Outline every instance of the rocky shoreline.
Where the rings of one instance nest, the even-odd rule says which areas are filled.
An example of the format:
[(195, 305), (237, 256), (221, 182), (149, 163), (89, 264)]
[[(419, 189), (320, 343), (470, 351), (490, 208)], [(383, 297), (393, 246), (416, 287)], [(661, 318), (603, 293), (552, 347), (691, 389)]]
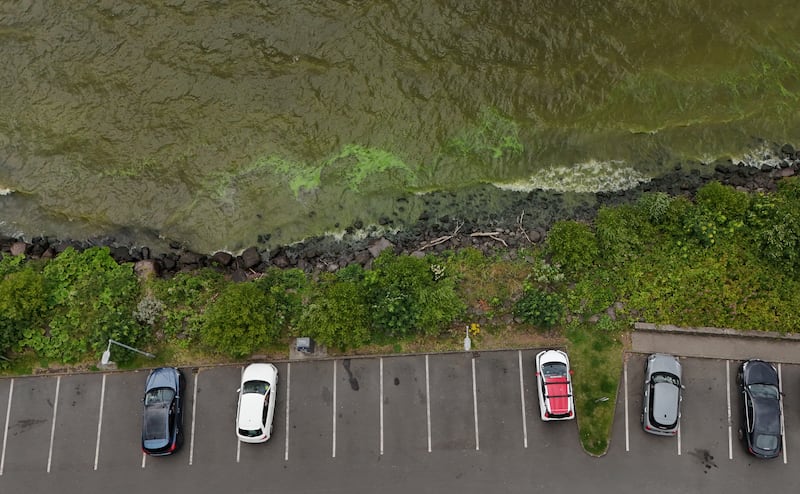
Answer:
[[(268, 249), (262, 244), (249, 247), (237, 256), (224, 251), (208, 255), (187, 250), (178, 242), (170, 242), (169, 251), (156, 254), (149, 248), (118, 244), (113, 237), (81, 241), (40, 237), (28, 240), (0, 236), (0, 255), (23, 253), (34, 260), (52, 258), (70, 246), (80, 250), (99, 245), (109, 247), (112, 256), (120, 263), (141, 262), (161, 277), (205, 267), (220, 269), (235, 280), (245, 280), (271, 267), (300, 269), (311, 274), (335, 271), (355, 262), (367, 267), (384, 248), (392, 248), (399, 253), (414, 255), (472, 246), (488, 253), (500, 250), (513, 251), (520, 247), (541, 242), (554, 222), (566, 219), (591, 220), (601, 207), (635, 202), (644, 192), (663, 192), (673, 196), (692, 196), (704, 184), (714, 181), (752, 192), (775, 190), (778, 180), (800, 173), (800, 153), (792, 144), (775, 145), (768, 157), (771, 165), (758, 168), (729, 160), (712, 163), (676, 163), (670, 173), (631, 189), (607, 193), (585, 194), (565, 194), (540, 190), (529, 192), (504, 191), (488, 185), (451, 192), (430, 193), (424, 196), (424, 210), (413, 225), (395, 224), (392, 218), (381, 218), (378, 225), (364, 227), (359, 221), (347, 227), (342, 238), (328, 236), (314, 237), (294, 244)], [(398, 198), (399, 204), (408, 199)]]

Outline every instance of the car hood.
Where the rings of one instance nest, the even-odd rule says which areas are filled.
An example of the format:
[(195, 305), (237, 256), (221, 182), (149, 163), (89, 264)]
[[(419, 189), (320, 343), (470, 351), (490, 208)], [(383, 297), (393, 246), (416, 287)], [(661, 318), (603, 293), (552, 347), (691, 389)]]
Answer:
[(659, 424), (667, 425), (676, 424), (678, 417), (679, 388), (673, 384), (667, 383), (658, 383), (653, 386), (653, 401), (651, 413), (653, 417)]
[(177, 372), (170, 368), (160, 368), (154, 370), (149, 376), (145, 388), (145, 392), (157, 388), (168, 388), (178, 391), (179, 379)]
[(752, 384), (756, 383), (778, 385), (778, 376), (776, 370), (768, 363), (760, 361), (752, 361), (747, 363), (744, 369), (744, 376), (743, 376), (745, 384)]
[(649, 361), (648, 365), (651, 373), (663, 372), (675, 375), (680, 381), (682, 378), (682, 372), (680, 363), (673, 357), (669, 355), (655, 354)]

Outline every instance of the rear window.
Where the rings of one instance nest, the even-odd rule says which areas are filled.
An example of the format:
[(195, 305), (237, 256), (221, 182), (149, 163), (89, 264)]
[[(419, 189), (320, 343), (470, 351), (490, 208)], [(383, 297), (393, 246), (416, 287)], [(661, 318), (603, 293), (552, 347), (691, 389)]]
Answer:
[(239, 433), (241, 436), (248, 437), (256, 437), (262, 435), (262, 430), (260, 429), (251, 430), (243, 429), (239, 428)]

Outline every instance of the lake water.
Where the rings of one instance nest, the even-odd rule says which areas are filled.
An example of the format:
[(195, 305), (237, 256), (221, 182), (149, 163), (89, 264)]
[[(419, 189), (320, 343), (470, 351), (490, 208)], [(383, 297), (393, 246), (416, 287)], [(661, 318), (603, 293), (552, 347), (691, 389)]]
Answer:
[(177, 241), (197, 251), (238, 250), (257, 243), (269, 247), (328, 232), (333, 234), (358, 221), (368, 225), (384, 216), (412, 222), (420, 209), (398, 199), (486, 184), (514, 190), (600, 191), (631, 187), (672, 169), (676, 161), (708, 162), (724, 157), (758, 163), (765, 144), (800, 143), (800, 10), (795, 2), (665, 0), (661, 1), (470, 0), (230, 1), (21, 0), (0, 2), (0, 180), (0, 231), (7, 234), (80, 238), (111, 234), (136, 242)]

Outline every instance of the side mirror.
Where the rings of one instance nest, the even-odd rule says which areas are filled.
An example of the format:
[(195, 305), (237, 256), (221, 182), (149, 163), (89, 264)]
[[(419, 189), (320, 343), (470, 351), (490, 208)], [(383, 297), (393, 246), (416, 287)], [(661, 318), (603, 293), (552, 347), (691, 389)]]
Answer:
[(241, 390), (241, 388), (237, 388), (236, 393), (239, 393)]

